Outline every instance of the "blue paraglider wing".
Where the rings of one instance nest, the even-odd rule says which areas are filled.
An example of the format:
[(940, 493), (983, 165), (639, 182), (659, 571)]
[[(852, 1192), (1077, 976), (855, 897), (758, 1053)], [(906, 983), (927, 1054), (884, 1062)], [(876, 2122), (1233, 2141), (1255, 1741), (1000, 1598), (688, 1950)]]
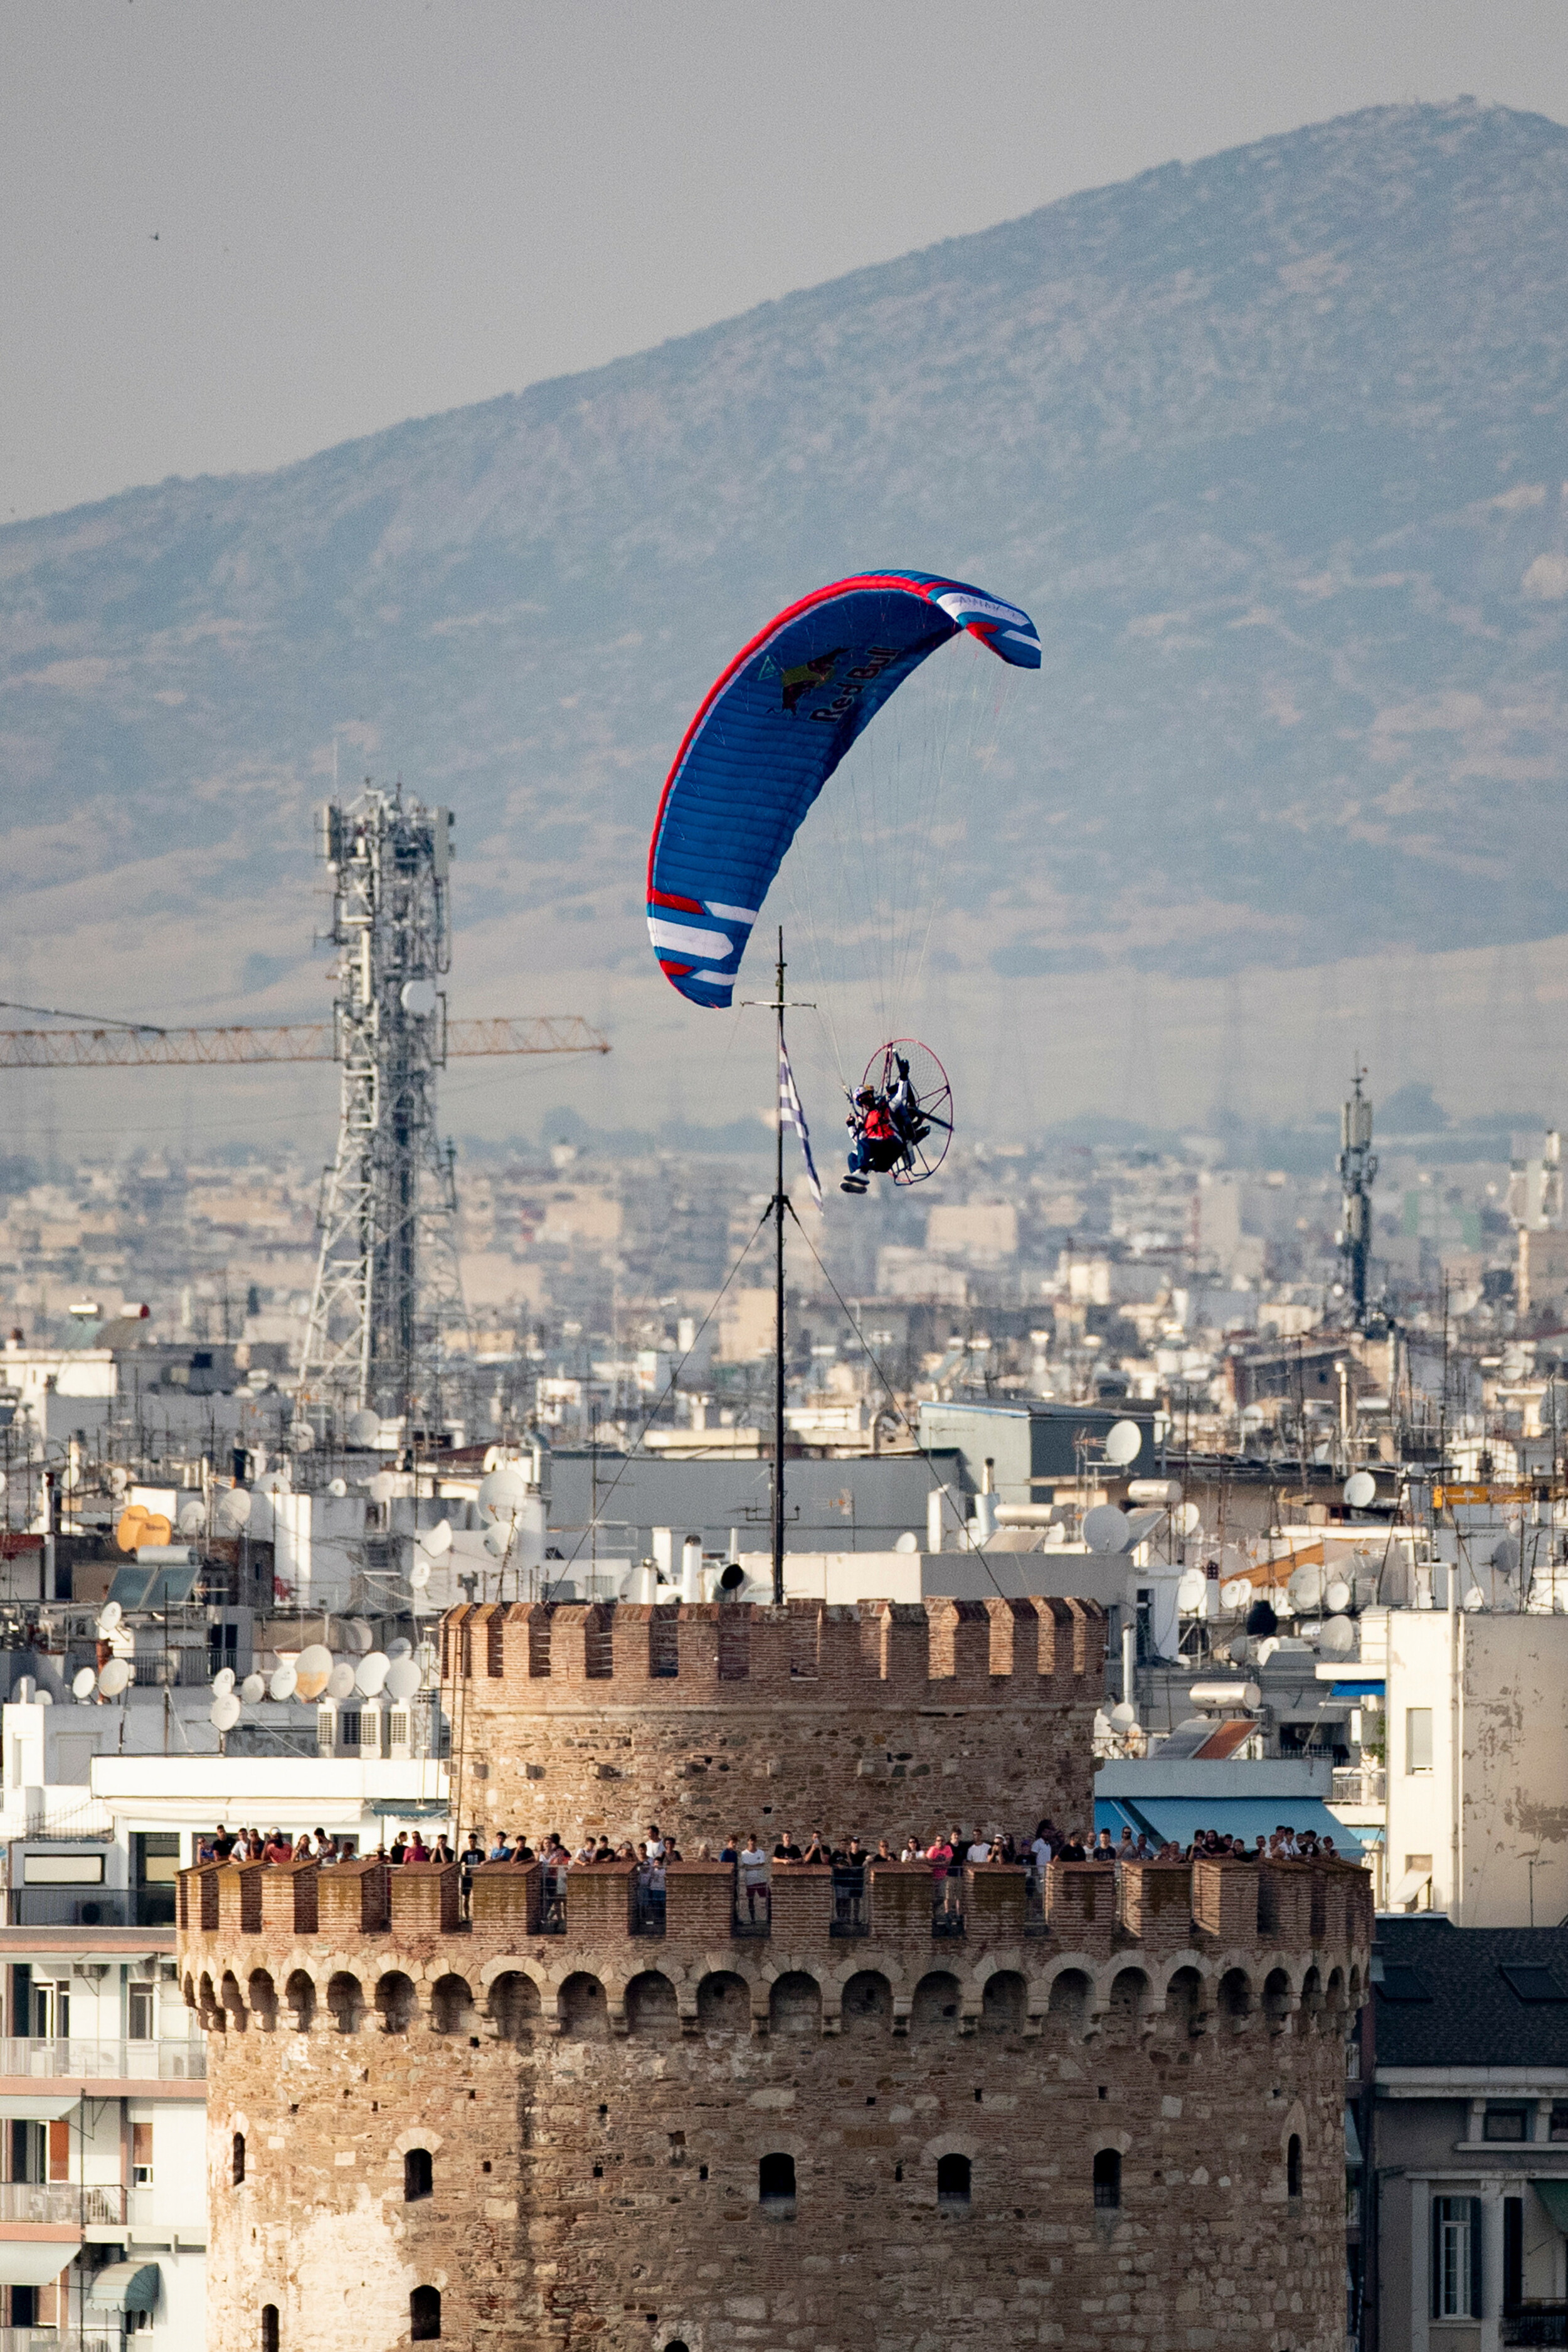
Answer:
[(693, 720), (666, 781), (650, 846), (646, 910), (655, 955), (671, 983), (695, 1004), (727, 1008), (748, 934), (791, 840), (823, 785), (885, 700), (936, 646), (967, 629), (1015, 667), (1040, 668), (1039, 637), (1027, 614), (961, 582), (915, 572), (866, 573), (821, 588), (782, 612), (740, 652), (708, 693)]

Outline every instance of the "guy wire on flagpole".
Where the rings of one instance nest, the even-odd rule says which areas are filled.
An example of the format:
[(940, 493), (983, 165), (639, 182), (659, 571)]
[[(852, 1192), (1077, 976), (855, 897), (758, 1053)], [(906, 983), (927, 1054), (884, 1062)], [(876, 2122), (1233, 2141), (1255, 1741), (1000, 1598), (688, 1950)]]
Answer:
[(776, 1105), (776, 1188), (771, 1206), (775, 1223), (775, 1284), (774, 1414), (772, 1477), (772, 1583), (774, 1606), (784, 1605), (785, 1480), (784, 1476), (785, 1387), (785, 1305), (784, 1220), (789, 1205), (784, 1183), (782, 1074), (786, 1066), (784, 1015), (786, 1009), (815, 1009), (808, 1004), (787, 1003), (784, 995), (785, 967), (782, 925), (779, 926), (775, 999), (742, 1001), (746, 1004), (765, 1005), (776, 1013), (779, 1078)]

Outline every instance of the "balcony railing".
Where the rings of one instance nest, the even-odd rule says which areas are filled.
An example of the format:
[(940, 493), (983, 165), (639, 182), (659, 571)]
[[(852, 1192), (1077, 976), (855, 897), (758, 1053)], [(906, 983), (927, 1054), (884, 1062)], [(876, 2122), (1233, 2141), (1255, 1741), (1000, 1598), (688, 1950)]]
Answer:
[(1333, 1771), (1331, 1801), (1346, 1805), (1371, 1807), (1385, 1803), (1386, 1797), (1386, 1771), (1384, 1766), (1368, 1764), (1337, 1769)]
[(121, 2352), (122, 2337), (117, 2333), (61, 2331), (52, 2327), (0, 2327), (0, 2352)]
[(128, 1890), (99, 1886), (26, 1886), (12, 1888), (7, 1895), (6, 1922), (13, 1927), (173, 1927), (175, 1916), (175, 1891), (172, 1885), (157, 1885)]
[(126, 2220), (126, 2192), (122, 2184), (84, 2185), (78, 2182), (0, 2182), (0, 2222), (61, 2225), (84, 2224), (122, 2226)]
[(44, 2080), (141, 2080), (163, 2082), (205, 2080), (206, 2047), (202, 2036), (157, 2040), (78, 2038), (0, 2037), (0, 2076)]
[(1563, 2347), (1568, 2344), (1568, 2303), (1541, 2303), (1503, 2314), (1500, 2325), (1501, 2343), (1508, 2347)]

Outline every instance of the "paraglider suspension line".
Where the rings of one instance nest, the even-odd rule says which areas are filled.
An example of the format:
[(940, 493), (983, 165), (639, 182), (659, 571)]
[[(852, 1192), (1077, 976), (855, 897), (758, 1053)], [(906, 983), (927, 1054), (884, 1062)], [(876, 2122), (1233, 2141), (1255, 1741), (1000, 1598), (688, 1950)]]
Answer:
[[(776, 1184), (773, 1206), (775, 1227), (775, 1358), (772, 1503), (772, 1580), (774, 1606), (784, 1606), (785, 1486), (784, 1482), (785, 1381), (785, 1317), (784, 1221), (788, 1203), (784, 1184), (784, 1123), (781, 1108), (776, 1106)], [(778, 1066), (782, 1068), (784, 1054), (785, 966), (781, 924), (778, 932), (777, 986), (775, 1004), (779, 1049)]]

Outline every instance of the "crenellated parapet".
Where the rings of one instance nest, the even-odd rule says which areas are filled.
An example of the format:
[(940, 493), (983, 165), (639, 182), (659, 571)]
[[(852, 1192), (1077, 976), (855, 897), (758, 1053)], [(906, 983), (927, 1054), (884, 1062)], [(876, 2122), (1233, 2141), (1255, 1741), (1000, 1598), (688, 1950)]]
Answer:
[(737, 1916), (733, 1871), (715, 1863), (670, 1864), (665, 1915), (656, 1933), (639, 1919), (629, 1864), (573, 1867), (559, 1917), (548, 1924), (540, 1865), (489, 1864), (475, 1873), (471, 1920), (461, 1920), (455, 1868), (371, 1862), (317, 1871), (313, 1865), (214, 1865), (181, 1875), (180, 1965), (187, 1999), (210, 2030), (469, 2032), (476, 2019), (493, 2038), (574, 2032), (600, 2016), (608, 2033), (633, 2031), (641, 2008), (697, 2032), (706, 1987), (743, 1988), (751, 2032), (768, 2032), (786, 1981), (795, 2032), (803, 2003), (824, 2034), (839, 2032), (846, 2000), (866, 2001), (897, 2035), (935, 1979), (951, 1990), (963, 2032), (1000, 2000), (1026, 2035), (1054, 2017), (1091, 2040), (1106, 2016), (1130, 2003), (1145, 2028), (1176, 2013), (1188, 2033), (1343, 2030), (1364, 1998), (1372, 1928), (1369, 1880), (1347, 1864), (1051, 1864), (1039, 1908), (1031, 1908), (1027, 1872), (1001, 1864), (966, 1869), (956, 1900), (934, 1904), (931, 1874), (921, 1865), (874, 1865), (860, 1918), (840, 1917), (831, 1870), (799, 1865), (779, 1874), (763, 1919)]
[(679, 1827), (684, 1843), (786, 1824), (874, 1840), (884, 1830), (987, 1819), (1029, 1828), (1046, 1811), (1066, 1822), (1090, 1823), (1092, 1714), (1102, 1696), (1106, 1616), (1095, 1602), (1054, 1599), (986, 1601), (674, 1604), (481, 1604), (449, 1612), (442, 1624), (443, 1693), (454, 1727), (453, 1769), (463, 1819), (528, 1832), (605, 1829), (613, 1839), (641, 1835), (651, 1819)]
[(779, 1607), (755, 1603), (480, 1603), (450, 1611), (442, 1622), (442, 1673), (446, 1680), (501, 1685), (507, 1698), (541, 1710), (594, 1705), (689, 1706), (702, 1694), (743, 1706), (751, 1697), (802, 1705), (846, 1692), (874, 1701), (898, 1696), (1002, 1698), (1030, 1705), (1099, 1694), (1104, 1651), (1104, 1613), (1096, 1602), (1041, 1598), (901, 1602), (871, 1600), (843, 1606), (793, 1600)]

